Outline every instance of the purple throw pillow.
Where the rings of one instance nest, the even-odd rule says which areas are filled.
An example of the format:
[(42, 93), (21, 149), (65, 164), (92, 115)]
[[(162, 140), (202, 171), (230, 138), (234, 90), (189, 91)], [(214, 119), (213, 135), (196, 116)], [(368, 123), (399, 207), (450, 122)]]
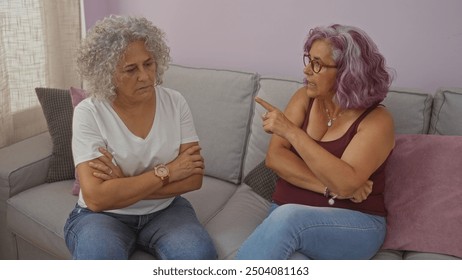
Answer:
[(437, 253), (451, 255), (462, 258), (462, 145), (462, 136), (420, 135), (396, 135), (396, 147), (389, 159), (386, 171), (385, 205), (388, 211), (387, 222), (387, 234), (382, 249), (389, 249)]

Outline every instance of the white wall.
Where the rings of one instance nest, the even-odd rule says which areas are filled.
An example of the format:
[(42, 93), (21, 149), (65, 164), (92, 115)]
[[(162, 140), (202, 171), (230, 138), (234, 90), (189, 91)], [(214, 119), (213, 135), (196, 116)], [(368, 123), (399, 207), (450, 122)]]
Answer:
[(365, 30), (375, 41), (386, 58), (389, 66), (395, 69), (398, 74), (393, 86), (421, 89), (431, 93), (441, 86), (450, 87), (462, 87), (462, 0), (325, 0), (320, 1), (304, 0), (97, 0), (85, 0), (86, 23), (89, 28), (95, 21), (111, 13), (128, 15), (145, 16), (166, 32), (173, 63), (198, 67), (224, 68), (256, 72), (266, 76), (284, 77), (302, 80), (302, 47), (309, 29), (315, 26), (336, 23), (355, 25)]

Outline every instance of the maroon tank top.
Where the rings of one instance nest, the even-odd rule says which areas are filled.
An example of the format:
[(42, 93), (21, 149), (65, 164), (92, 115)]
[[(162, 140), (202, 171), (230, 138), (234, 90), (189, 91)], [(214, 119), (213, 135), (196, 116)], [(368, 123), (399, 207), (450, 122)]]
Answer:
[[(297, 187), (281, 178), (278, 179), (273, 196), (273, 201), (279, 205), (291, 203), (322, 207), (331, 207), (342, 208), (360, 211), (365, 213), (382, 216), (386, 216), (387, 213), (384, 204), (384, 199), (383, 195), (385, 184), (385, 167), (388, 159), (372, 174), (369, 180), (373, 181), (373, 188), (372, 192), (367, 199), (360, 203), (355, 203), (347, 199), (336, 199), (334, 206), (328, 205), (328, 199), (322, 194)], [(377, 104), (370, 107), (359, 116), (343, 136), (338, 139), (331, 141), (315, 141), (322, 147), (337, 157), (340, 158), (348, 145), (354, 136), (361, 121), (374, 109), (379, 105)], [(313, 102), (312, 98), (309, 104), (307, 116), (302, 126), (302, 130), (306, 131)], [(296, 155), (300, 157), (293, 147), (291, 149)]]

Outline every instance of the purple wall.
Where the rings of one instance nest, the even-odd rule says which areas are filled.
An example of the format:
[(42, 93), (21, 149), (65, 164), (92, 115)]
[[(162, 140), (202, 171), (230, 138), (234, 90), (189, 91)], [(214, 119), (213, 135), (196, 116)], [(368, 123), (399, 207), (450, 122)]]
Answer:
[(87, 26), (91, 26), (99, 19), (112, 13), (147, 17), (166, 32), (173, 63), (198, 67), (222, 68), (258, 72), (264, 76), (283, 77), (302, 80), (302, 45), (310, 27), (335, 23), (354, 25), (364, 29), (375, 41), (386, 58), (389, 66), (396, 70), (397, 76), (393, 86), (421, 89), (431, 93), (440, 87), (462, 87), (462, 15), (462, 0), (396, 0), (380, 1), (358, 0), (326, 0), (322, 1), (292, 0), (283, 1), (275, 0), (196, 0), (192, 1), (180, 0), (84, 0)]

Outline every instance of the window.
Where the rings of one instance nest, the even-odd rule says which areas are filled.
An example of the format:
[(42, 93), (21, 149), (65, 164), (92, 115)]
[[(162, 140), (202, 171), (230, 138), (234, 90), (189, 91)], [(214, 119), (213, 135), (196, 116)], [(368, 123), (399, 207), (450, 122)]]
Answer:
[(80, 80), (75, 70), (73, 54), (80, 40), (81, 33), (80, 14), (80, 2), (73, 0), (62, 0), (58, 1), (48, 0), (0, 0), (0, 7), (0, 147), (46, 131), (47, 127), (35, 91), (35, 87), (45, 87), (68, 88), (72, 86), (80, 86)]

